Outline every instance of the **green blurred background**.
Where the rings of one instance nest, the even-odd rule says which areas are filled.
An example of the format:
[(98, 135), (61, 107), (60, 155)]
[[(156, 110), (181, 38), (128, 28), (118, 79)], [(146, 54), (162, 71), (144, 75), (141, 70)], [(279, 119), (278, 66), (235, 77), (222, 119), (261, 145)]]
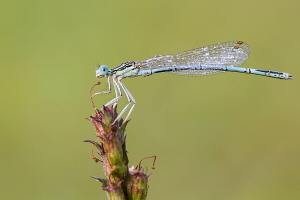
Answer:
[[(89, 89), (96, 82), (95, 73), (98, 64), (105, 64), (112, 68), (126, 61), (147, 59), (157, 54), (169, 54), (216, 43), (237, 40), (246, 41), (252, 48), (252, 52), (244, 67), (248, 67), (288, 72), (294, 76), (294, 80), (288, 81), (246, 74), (230, 73), (204, 77), (189, 77), (161, 74), (148, 77), (128, 78), (123, 81), (137, 101), (127, 129), (127, 145), (131, 165), (136, 165), (142, 157), (154, 155), (158, 156), (156, 168), (150, 178), (148, 199), (154, 199), (265, 200), (300, 199), (300, 96), (299, 91), (300, 1), (290, 0), (283, 1), (259, 0), (250, 1), (232, 0), (140, 1), (63, 1), (14, 0), (1, 2), (0, 13), (1, 118), (0, 199), (60, 200), (107, 199), (99, 184), (91, 179), (91, 175), (103, 177), (101, 164), (95, 164), (91, 159), (91, 145), (81, 142), (85, 139), (95, 139), (93, 127), (84, 117), (88, 117), (93, 111), (89, 97)], [(104, 95), (95, 97), (98, 108), (114, 95)], [(108, 87), (104, 84), (96, 88), (97, 92)], [(149, 174), (152, 161), (145, 161), (145, 165), (149, 166)]]

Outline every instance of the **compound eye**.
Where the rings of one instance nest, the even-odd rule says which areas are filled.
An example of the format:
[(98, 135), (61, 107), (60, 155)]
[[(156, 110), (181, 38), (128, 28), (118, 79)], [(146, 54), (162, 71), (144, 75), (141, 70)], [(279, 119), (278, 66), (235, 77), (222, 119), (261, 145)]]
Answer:
[(107, 73), (108, 71), (108, 67), (104, 65), (102, 65), (101, 67), (100, 65), (99, 71), (103, 73)]

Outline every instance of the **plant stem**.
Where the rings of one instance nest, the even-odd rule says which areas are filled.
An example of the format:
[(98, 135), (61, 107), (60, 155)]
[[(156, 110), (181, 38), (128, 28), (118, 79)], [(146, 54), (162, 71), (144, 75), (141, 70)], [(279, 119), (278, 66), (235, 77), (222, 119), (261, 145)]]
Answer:
[(103, 167), (106, 178), (91, 177), (102, 183), (102, 189), (107, 192), (109, 200), (142, 200), (146, 199), (148, 188), (148, 177), (150, 176), (145, 174), (143, 169), (140, 165), (136, 167), (128, 167), (129, 159), (128, 161), (126, 146), (126, 139), (125, 130), (129, 121), (118, 120), (114, 123), (113, 123), (117, 116), (116, 107), (110, 107), (103, 106), (103, 111), (101, 110), (95, 109), (95, 113), (87, 119), (93, 124), (97, 137), (101, 140), (98, 142), (91, 140), (84, 140), (84, 142), (92, 143), (96, 148), (101, 159), (93, 158), (96, 162), (100, 161), (103, 162)]

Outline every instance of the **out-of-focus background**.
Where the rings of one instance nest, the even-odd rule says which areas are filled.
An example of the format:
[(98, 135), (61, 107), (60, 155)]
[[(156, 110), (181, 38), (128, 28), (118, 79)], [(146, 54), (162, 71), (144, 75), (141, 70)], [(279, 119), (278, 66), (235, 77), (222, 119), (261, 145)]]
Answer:
[[(127, 129), (127, 145), (131, 165), (136, 165), (143, 157), (157, 155), (156, 168), (150, 178), (148, 199), (268, 200), (300, 200), (300, 103), (299, 66), (300, 26), (299, 1), (290, 0), (282, 1), (226, 1), (208, 0), (166, 1), (94, 1), (26, 1), (1, 1), (0, 14), (1, 138), (0, 191), (1, 199), (18, 200), (55, 200), (107, 199), (99, 184), (88, 176), (103, 176), (101, 164), (91, 161), (91, 145), (81, 142), (85, 139), (95, 139), (93, 127), (85, 118), (93, 113), (88, 91), (97, 80), (94, 73), (99, 63), (113, 68), (126, 61), (146, 59), (158, 54), (170, 54), (215, 43), (237, 40), (247, 42), (253, 49), (248, 61), (242, 66), (292, 73), (294, 80), (288, 81), (246, 74), (231, 73), (202, 77), (188, 77), (165, 74), (158, 74), (148, 77), (127, 78), (123, 81), (137, 101)], [(98, 108), (112, 98), (114, 94), (95, 97)], [(106, 89), (106, 80), (102, 80), (103, 84), (95, 88), (95, 92)], [(150, 174), (151, 160), (143, 163), (148, 166)], [(121, 100), (120, 107), (125, 104)]]

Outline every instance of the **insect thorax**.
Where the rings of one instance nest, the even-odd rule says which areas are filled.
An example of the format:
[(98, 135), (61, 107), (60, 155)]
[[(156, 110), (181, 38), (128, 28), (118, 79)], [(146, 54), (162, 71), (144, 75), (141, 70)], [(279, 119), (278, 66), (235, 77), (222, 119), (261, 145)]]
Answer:
[(115, 77), (119, 77), (123, 79), (123, 78), (136, 76), (139, 70), (138, 67), (135, 66), (135, 62), (133, 61), (128, 61), (130, 62), (123, 63), (117, 67), (112, 69), (112, 72)]

